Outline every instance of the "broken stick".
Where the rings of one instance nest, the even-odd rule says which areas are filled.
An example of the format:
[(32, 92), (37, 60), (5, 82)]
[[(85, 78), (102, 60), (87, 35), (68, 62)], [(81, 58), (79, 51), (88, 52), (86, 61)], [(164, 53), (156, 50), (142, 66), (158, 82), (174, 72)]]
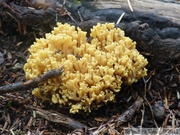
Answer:
[(28, 90), (28, 89), (37, 87), (39, 83), (43, 82), (49, 79), (55, 78), (59, 76), (63, 73), (63, 69), (62, 67), (58, 69), (53, 69), (38, 77), (28, 81), (24, 82), (20, 82), (7, 85), (3, 86), (0, 87), (0, 94), (2, 94), (12, 92), (23, 91)]
[(85, 125), (65, 115), (60, 113), (53, 110), (45, 110), (38, 108), (28, 105), (29, 106), (25, 106), (25, 108), (32, 110), (35, 110), (36, 114), (41, 117), (49, 121), (57, 123), (66, 127), (68, 127), (74, 130), (75, 129), (86, 129), (89, 127)]

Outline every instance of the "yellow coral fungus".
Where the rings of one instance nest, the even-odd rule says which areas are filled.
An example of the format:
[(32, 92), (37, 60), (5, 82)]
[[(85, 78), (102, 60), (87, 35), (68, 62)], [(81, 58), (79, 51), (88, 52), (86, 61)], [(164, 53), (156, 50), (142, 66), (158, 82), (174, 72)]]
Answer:
[(120, 91), (122, 83), (129, 85), (136, 81), (140, 78), (145, 76), (147, 71), (145, 67), (148, 62), (136, 49), (136, 43), (124, 35), (124, 31), (118, 28), (114, 28), (114, 23), (98, 24), (91, 29), (90, 35), (92, 39), (91, 43), (88, 43), (86, 33), (79, 28), (75, 29), (75, 27), (68, 24), (64, 24), (58, 23), (52, 32), (47, 34), (45, 38), (37, 39), (35, 43), (29, 48), (30, 55), (24, 67), (27, 79), (32, 79), (52, 69), (57, 69), (63, 65), (64, 71), (62, 76), (52, 79), (38, 85), (40, 86), (34, 90), (33, 94), (44, 101), (45, 100), (50, 100), (54, 103), (58, 103), (61, 106), (71, 106), (70, 113), (76, 113), (82, 110), (86, 112), (90, 112), (92, 108), (101, 106), (103, 102), (113, 101), (116, 93)]

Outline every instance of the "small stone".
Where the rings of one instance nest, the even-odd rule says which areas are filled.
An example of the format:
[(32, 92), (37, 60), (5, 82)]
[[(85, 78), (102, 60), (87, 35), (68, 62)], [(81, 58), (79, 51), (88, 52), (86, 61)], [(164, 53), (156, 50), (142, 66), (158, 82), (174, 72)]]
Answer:
[(4, 61), (4, 57), (2, 53), (0, 51), (0, 63), (1, 65)]
[(163, 101), (159, 101), (155, 103), (153, 107), (152, 107), (155, 120), (159, 121), (163, 121), (165, 118), (166, 113)]

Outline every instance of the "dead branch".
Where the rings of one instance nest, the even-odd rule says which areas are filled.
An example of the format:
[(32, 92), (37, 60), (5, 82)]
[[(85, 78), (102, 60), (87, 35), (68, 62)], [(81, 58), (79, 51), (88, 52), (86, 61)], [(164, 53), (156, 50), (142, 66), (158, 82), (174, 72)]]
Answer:
[(59, 76), (63, 73), (63, 69), (62, 67), (58, 69), (55, 69), (51, 70), (44, 74), (38, 77), (28, 81), (24, 82), (20, 82), (7, 85), (3, 86), (0, 87), (0, 94), (2, 94), (12, 92), (23, 91), (31, 89), (29, 88), (34, 88), (38, 86), (38, 84), (45, 81), (49, 79), (55, 78)]
[(122, 123), (130, 121), (133, 117), (134, 115), (137, 111), (138, 110), (140, 109), (142, 105), (144, 100), (142, 99), (144, 98), (138, 97), (132, 106), (129, 107), (128, 110), (127, 110), (114, 121), (118, 122), (118, 124), (122, 124)]
[(28, 109), (32, 109), (35, 110), (36, 114), (45, 119), (52, 122), (59, 123), (59, 124), (67, 127), (71, 127), (70, 128), (75, 130), (76, 129), (85, 129), (89, 128), (85, 125), (73, 119), (72, 119), (65, 115), (55, 111), (51, 110), (45, 110), (31, 106), (24, 106)]
[(144, 100), (142, 99), (144, 98), (138, 97), (137, 99), (132, 106), (129, 107), (128, 110), (126, 110), (123, 114), (116, 118), (113, 118), (106, 123), (101, 125), (98, 129), (92, 132), (93, 135), (96, 135), (103, 134), (107, 133), (109, 129), (113, 127), (113, 126), (116, 127), (124, 123), (128, 122), (132, 119), (134, 115), (139, 109), (142, 105)]

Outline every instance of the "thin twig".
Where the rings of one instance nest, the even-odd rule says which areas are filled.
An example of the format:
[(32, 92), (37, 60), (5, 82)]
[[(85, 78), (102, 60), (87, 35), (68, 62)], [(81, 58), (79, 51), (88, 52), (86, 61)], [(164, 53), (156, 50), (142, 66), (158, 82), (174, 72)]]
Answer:
[(45, 81), (49, 79), (55, 78), (59, 76), (63, 73), (63, 69), (62, 67), (58, 69), (53, 69), (38, 77), (28, 81), (24, 82), (20, 82), (7, 85), (3, 86), (0, 87), (0, 94), (2, 94), (12, 92), (23, 91), (31, 89), (29, 88), (34, 88), (38, 86), (38, 84)]
[(152, 116), (153, 121), (156, 127), (157, 129), (158, 127), (158, 125), (154, 117), (154, 113), (153, 112), (152, 107), (149, 102), (145, 97), (144, 99), (148, 105)]
[(119, 24), (123, 17), (124, 17), (125, 13), (122, 13), (117, 22), (115, 23), (118, 24)]
[(130, 0), (127, 0), (129, 7), (132, 13), (134, 11), (130, 2)]
[(80, 20), (80, 22), (83, 23), (84, 21), (80, 12), (78, 11), (76, 12), (78, 13)]
[[(144, 88), (144, 97), (142, 98), (146, 98), (147, 88), (147, 84), (150, 80), (153, 75), (155, 74), (155, 70), (152, 70), (149, 74), (148, 78), (146, 80), (143, 76)], [(150, 88), (150, 87), (148, 87), (148, 91)], [(149, 85), (151, 86), (151, 84)]]
[(142, 128), (144, 122), (144, 118), (145, 110), (144, 103), (143, 106), (143, 110), (141, 110), (142, 114), (141, 123), (140, 127)]

